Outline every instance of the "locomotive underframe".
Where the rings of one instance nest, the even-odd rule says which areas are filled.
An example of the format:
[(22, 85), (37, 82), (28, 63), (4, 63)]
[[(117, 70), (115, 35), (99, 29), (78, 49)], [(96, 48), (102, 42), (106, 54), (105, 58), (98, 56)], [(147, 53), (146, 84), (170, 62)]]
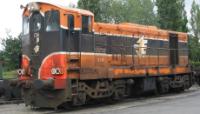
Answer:
[(167, 93), (171, 91), (182, 91), (191, 87), (194, 82), (194, 78), (190, 73), (188, 74), (183, 74), (171, 76), (151, 77), (137, 77), (133, 78), (117, 79), (110, 79), (90, 80), (68, 79), (67, 84), (65, 89), (56, 90), (52, 88), (47, 88), (35, 89), (32, 85), (27, 88), (23, 88), (24, 96), (25, 100), (25, 104), (28, 106), (29, 105), (33, 107), (46, 107), (57, 108), (58, 106), (62, 106), (66, 107), (70, 105), (67, 104), (74, 105), (81, 105), (85, 104), (91, 100), (94, 99), (111, 98), (109, 99), (118, 100), (127, 97), (135, 96), (136, 95), (140, 95), (151, 92), (157, 93), (158, 92), (162, 94)]

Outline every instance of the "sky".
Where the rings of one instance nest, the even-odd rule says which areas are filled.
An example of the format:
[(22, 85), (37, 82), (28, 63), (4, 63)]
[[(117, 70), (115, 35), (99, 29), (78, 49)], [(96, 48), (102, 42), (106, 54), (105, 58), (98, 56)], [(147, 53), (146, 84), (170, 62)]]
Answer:
[[(190, 18), (191, 15), (190, 14), (191, 7), (193, 0), (185, 0), (185, 9), (187, 12), (188, 17)], [(196, 3), (200, 4), (200, 0), (195, 0)]]
[[(35, 1), (41, 1), (45, 2), (54, 3), (64, 6), (69, 6), (69, 4), (74, 4), (76, 5), (78, 0), (3, 0), (0, 5), (0, 15), (1, 13), (0, 20), (0, 42), (1, 44), (2, 39), (6, 37), (6, 33), (10, 33), (13, 36), (18, 36), (19, 34), (22, 30), (22, 9), (20, 9), (20, 5), (24, 5), (24, 7), (27, 3)], [(188, 17), (190, 17), (190, 13), (191, 5), (193, 0), (185, 0), (186, 5), (186, 9)], [(200, 0), (195, 0), (196, 2), (200, 4)], [(2, 48), (2, 46), (0, 44), (0, 51)]]

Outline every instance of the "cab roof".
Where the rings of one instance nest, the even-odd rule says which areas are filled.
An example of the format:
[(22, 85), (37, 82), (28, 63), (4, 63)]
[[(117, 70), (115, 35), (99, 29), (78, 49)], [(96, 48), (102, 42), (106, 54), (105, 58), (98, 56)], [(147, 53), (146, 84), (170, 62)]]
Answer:
[(44, 2), (31, 2), (27, 4), (25, 8), (24, 13), (26, 12), (29, 5), (33, 3), (39, 4), (39, 6), (42, 5), (48, 5), (54, 7), (56, 7), (63, 10), (75, 13), (86, 15), (90, 16), (94, 16), (94, 14), (90, 11), (82, 9), (72, 8), (70, 8), (68, 7), (55, 4)]

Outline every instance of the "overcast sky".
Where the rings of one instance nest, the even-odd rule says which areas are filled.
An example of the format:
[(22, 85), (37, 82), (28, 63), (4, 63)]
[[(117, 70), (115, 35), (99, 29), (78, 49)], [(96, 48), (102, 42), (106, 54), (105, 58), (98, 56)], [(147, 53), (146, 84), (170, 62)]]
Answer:
[[(24, 5), (25, 6), (28, 2), (37, 1), (42, 1), (46, 2), (55, 3), (64, 6), (68, 6), (70, 4), (76, 4), (78, 0), (3, 0), (0, 5), (0, 15), (1, 13), (0, 20), (0, 44), (3, 37), (4, 38), (6, 35), (6, 31), (10, 31), (10, 35), (11, 34), (14, 36), (18, 36), (22, 29), (21, 25), (22, 25), (21, 19), (22, 20), (21, 16), (22, 14), (22, 10), (20, 9), (20, 5)], [(193, 0), (185, 0), (186, 2), (186, 10), (188, 14), (188, 16), (190, 16), (190, 12), (191, 6)], [(197, 1), (200, 5), (200, 0), (196, 0), (196, 3)], [(1, 45), (0, 48), (1, 50)]]

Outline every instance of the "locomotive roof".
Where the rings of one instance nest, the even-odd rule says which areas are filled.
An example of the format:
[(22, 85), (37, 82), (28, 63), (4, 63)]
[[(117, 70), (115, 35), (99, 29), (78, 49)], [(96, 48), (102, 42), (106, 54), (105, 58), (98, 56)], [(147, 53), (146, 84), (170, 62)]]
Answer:
[(176, 34), (178, 35), (179, 41), (187, 42), (187, 33), (178, 32), (166, 30), (160, 29), (155, 26), (150, 26), (142, 25), (131, 23), (124, 23), (114, 24), (104, 23), (100, 23), (96, 22), (98, 23), (94, 23), (94, 31), (99, 34), (117, 35), (120, 36), (128, 36), (130, 37), (135, 36), (139, 36), (143, 35), (148, 39), (153, 39), (168, 40), (169, 36), (169, 33)]

